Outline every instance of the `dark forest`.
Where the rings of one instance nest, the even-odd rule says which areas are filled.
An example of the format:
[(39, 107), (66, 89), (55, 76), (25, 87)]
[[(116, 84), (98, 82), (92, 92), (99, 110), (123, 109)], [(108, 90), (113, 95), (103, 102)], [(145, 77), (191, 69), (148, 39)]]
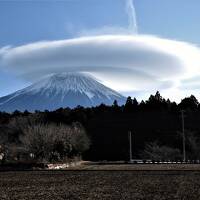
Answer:
[[(119, 106), (116, 100), (111, 107), (103, 104), (96, 107), (88, 108), (84, 108), (79, 106), (73, 109), (65, 108), (61, 108), (52, 112), (46, 110), (45, 112), (35, 111), (34, 113), (30, 113), (27, 111), (21, 112), (17, 111), (10, 113), (0, 112), (0, 134), (1, 144), (10, 143), (18, 143), (21, 133), (20, 127), (33, 122), (33, 121), (40, 124), (61, 124), (70, 126), (74, 123), (77, 122), (83, 126), (90, 141), (90, 148), (83, 153), (83, 160), (129, 160), (129, 144), (128, 131), (131, 131), (133, 136), (132, 140), (133, 146), (133, 158), (138, 159), (145, 159), (149, 157), (145, 153), (150, 148), (160, 147), (160, 152), (163, 146), (163, 151), (172, 150), (177, 152), (176, 158), (182, 158), (177, 154), (182, 154), (182, 137), (181, 133), (182, 129), (182, 121), (181, 112), (184, 111), (186, 145), (187, 159), (199, 159), (199, 149), (200, 126), (200, 105), (198, 101), (193, 95), (185, 98), (178, 104), (162, 97), (158, 91), (155, 95), (151, 95), (147, 101), (141, 101), (140, 103), (134, 98), (128, 97), (125, 105)], [(18, 128), (13, 128), (13, 119)]]

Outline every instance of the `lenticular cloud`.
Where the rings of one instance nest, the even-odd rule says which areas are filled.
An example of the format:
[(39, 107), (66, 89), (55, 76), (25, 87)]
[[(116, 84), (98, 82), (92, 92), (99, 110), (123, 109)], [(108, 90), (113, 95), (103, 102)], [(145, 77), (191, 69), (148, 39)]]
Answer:
[(79, 71), (87, 72), (95, 76), (108, 86), (119, 91), (134, 91), (151, 90), (152, 88), (161, 89), (166, 89), (178, 86), (182, 79), (190, 78), (199, 73), (200, 67), (200, 49), (197, 47), (188, 43), (160, 38), (152, 36), (140, 35), (102, 35), (104, 36), (83, 37), (72, 39), (56, 41), (44, 41), (16, 47), (5, 47), (0, 49), (0, 62), (1, 70), (9, 71), (24, 78), (34, 81), (44, 75), (57, 72), (74, 72)]

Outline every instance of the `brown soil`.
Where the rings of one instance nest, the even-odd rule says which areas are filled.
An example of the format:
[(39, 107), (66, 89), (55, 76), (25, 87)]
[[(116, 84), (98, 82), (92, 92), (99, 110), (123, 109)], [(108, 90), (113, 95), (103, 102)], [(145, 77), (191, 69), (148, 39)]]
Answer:
[(129, 199), (140, 200), (171, 200), (175, 199), (178, 200), (196, 200), (200, 199), (200, 172), (195, 170), (191, 171), (178, 170), (178, 171), (171, 170), (171, 171), (160, 170), (148, 171), (143, 170), (139, 171), (130, 170), (126, 171), (113, 171), (109, 170), (103, 171), (87, 170), (65, 171), (36, 171), (0, 172), (0, 200), (45, 200), (49, 199), (58, 200), (62, 200), (66, 199), (73, 200), (83, 199), (92, 200), (108, 200), (112, 199), (117, 200)]

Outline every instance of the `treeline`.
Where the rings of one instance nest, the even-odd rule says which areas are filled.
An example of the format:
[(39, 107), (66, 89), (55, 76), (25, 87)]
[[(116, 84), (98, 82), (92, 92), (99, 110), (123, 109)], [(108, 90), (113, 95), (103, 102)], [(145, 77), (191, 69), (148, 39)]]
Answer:
[[(25, 138), (31, 136), (33, 132), (40, 129), (40, 138), (43, 132), (50, 133), (49, 137), (53, 139), (53, 135), (58, 133), (56, 141), (62, 138), (69, 137), (64, 135), (64, 130), (69, 130), (65, 133), (75, 131), (74, 124), (78, 124), (79, 130), (83, 131), (82, 139), (77, 139), (79, 145), (74, 145), (72, 141), (63, 144), (61, 140), (55, 145), (51, 145), (50, 149), (46, 150), (41, 154), (33, 153), (39, 160), (43, 157), (48, 160), (55, 159), (62, 159), (65, 157), (71, 157), (82, 154), (84, 159), (91, 160), (129, 160), (129, 145), (128, 131), (132, 131), (133, 137), (133, 158), (157, 159), (161, 160), (170, 159), (177, 160), (182, 158), (182, 126), (181, 111), (184, 110), (185, 112), (186, 153), (187, 159), (200, 159), (199, 147), (200, 145), (199, 139), (200, 133), (200, 105), (197, 99), (192, 95), (184, 99), (178, 104), (162, 97), (158, 91), (155, 95), (151, 95), (147, 101), (138, 102), (136, 98), (128, 97), (125, 105), (119, 106), (116, 100), (112, 106), (102, 105), (90, 108), (84, 108), (80, 106), (74, 109), (65, 108), (61, 108), (52, 112), (46, 111), (42, 112), (38, 111), (34, 113), (16, 111), (11, 114), (2, 112), (0, 114), (0, 141), (2, 146), (17, 144), (22, 148), (29, 149), (29, 153), (34, 151), (30, 147), (30, 138), (29, 139), (29, 147)], [(54, 146), (61, 147), (66, 146), (66, 151), (54, 150)], [(39, 141), (35, 142), (37, 137), (34, 133), (35, 138), (33, 141), (40, 146)], [(69, 150), (69, 145), (74, 150)], [(44, 142), (42, 146), (48, 146)], [(60, 134), (58, 130), (63, 130)], [(22, 119), (22, 123), (18, 122)], [(22, 129), (20, 126), (24, 126)]]

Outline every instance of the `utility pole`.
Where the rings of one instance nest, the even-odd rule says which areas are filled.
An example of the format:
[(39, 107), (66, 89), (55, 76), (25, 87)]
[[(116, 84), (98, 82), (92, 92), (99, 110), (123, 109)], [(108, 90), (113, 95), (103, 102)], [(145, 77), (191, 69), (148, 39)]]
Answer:
[(183, 159), (184, 163), (186, 160), (186, 156), (185, 143), (185, 123), (184, 116), (185, 118), (184, 113), (186, 111), (182, 110), (181, 112), (182, 124), (182, 130), (183, 144)]
[(129, 131), (129, 150), (130, 162), (132, 162), (132, 133), (133, 132)]

